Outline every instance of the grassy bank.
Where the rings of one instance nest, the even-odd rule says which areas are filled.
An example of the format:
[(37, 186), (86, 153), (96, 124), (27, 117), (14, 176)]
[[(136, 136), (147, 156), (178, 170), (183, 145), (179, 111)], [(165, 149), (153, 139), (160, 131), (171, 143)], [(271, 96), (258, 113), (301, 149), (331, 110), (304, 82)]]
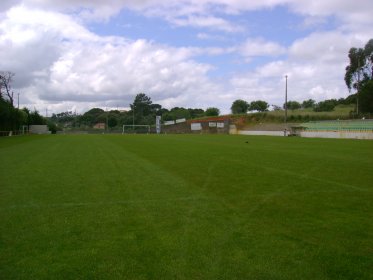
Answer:
[[(287, 122), (295, 124), (296, 123), (301, 123), (305, 122), (314, 121), (345, 119), (352, 119), (357, 117), (351, 113), (355, 107), (352, 105), (337, 105), (333, 111), (329, 112), (314, 112), (312, 108), (306, 109), (288, 110), (287, 117)], [(233, 122), (239, 128), (243, 128), (248, 126), (252, 126), (257, 124), (268, 123), (284, 123), (284, 119), (285, 113), (282, 109), (277, 111), (273, 111), (258, 113), (251, 113), (240, 115), (236, 115), (232, 116)]]

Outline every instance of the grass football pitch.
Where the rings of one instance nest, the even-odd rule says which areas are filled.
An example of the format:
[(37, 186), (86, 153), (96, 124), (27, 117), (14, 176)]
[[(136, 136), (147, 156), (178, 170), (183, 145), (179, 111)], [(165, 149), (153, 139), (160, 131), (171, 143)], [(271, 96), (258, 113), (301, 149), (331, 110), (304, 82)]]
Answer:
[(0, 139), (0, 279), (335, 279), (373, 279), (373, 141), (290, 138), (286, 137), (265, 137), (202, 135), (51, 135), (43, 136), (8, 137)]

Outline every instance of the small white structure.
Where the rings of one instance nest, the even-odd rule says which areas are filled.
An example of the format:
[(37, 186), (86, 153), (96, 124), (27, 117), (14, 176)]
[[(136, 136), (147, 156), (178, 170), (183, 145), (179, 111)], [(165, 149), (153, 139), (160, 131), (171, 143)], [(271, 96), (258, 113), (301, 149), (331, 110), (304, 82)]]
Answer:
[(176, 119), (175, 123), (178, 124), (178, 123), (182, 123), (186, 122), (186, 119), (184, 118), (180, 119)]
[(287, 136), (289, 135), (289, 131), (254, 131), (244, 130), (240, 130), (239, 129), (238, 134), (243, 135), (254, 135), (271, 136)]
[(191, 123), (191, 130), (194, 131), (202, 130), (202, 128), (201, 123)]
[(48, 134), (52, 133), (48, 130), (48, 126), (46, 125), (30, 125), (29, 129), (29, 133), (34, 134)]

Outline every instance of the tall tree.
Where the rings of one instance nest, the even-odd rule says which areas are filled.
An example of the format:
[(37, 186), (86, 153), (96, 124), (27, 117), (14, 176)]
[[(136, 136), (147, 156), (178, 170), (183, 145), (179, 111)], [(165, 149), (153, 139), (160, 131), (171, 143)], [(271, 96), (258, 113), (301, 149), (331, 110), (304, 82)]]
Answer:
[(364, 53), (366, 60), (366, 65), (368, 77), (370, 77), (371, 81), (373, 78), (373, 39), (370, 39), (367, 43), (364, 48)]
[(91, 109), (83, 114), (83, 115), (79, 117), (79, 123), (89, 126), (95, 125), (94, 124), (99, 121), (99, 116), (105, 113), (105, 112), (103, 109), (99, 108), (93, 108)]
[(364, 50), (361, 48), (351, 48), (348, 55), (350, 63), (349, 64), (346, 68), (345, 78), (345, 82), (349, 90), (353, 88), (357, 90), (361, 84), (364, 74), (363, 76), (364, 71), (365, 59)]
[[(288, 101), (287, 104), (287, 109), (292, 110), (300, 109), (301, 108), (301, 104), (299, 102), (295, 101)], [(285, 108), (285, 104), (284, 103), (283, 108)]]
[(321, 101), (314, 106), (313, 110), (316, 112), (322, 112), (333, 111), (335, 107), (338, 103), (339, 102), (335, 99), (331, 99), (327, 100)]
[(14, 75), (15, 77), (15, 73), (8, 71), (0, 71), (0, 98), (4, 98), (3, 95), (5, 93), (11, 105), (13, 106), (13, 92), (11, 91), (11, 87), (13, 80)]
[(354, 47), (350, 49), (348, 54), (349, 60), (349, 64), (346, 68), (345, 77), (345, 82), (350, 92), (352, 88), (356, 90), (357, 94), (356, 97), (357, 101), (356, 106), (356, 110), (359, 114), (359, 107), (361, 107), (361, 100), (359, 100), (359, 93), (373, 78), (373, 39), (370, 39), (367, 43), (364, 48), (356, 48)]
[(169, 112), (169, 116), (173, 117), (171, 119), (173, 120), (185, 118), (185, 119), (189, 119), (191, 118), (189, 110), (183, 107), (173, 107)]
[(39, 113), (36, 109), (33, 111), (28, 110), (30, 109), (24, 108), (21, 110), (26, 114), (27, 118), (27, 125), (42, 125), (46, 124), (46, 119), (42, 116)]
[(303, 101), (301, 106), (303, 106), (301, 107), (305, 109), (308, 108), (312, 108), (314, 107), (316, 103), (315, 100), (311, 99), (307, 99), (309, 100), (305, 100)]
[(257, 111), (261, 112), (268, 111), (269, 104), (267, 102), (260, 100), (256, 100), (258, 101), (252, 101), (249, 106), (249, 110), (252, 111)]
[(220, 112), (220, 110), (218, 108), (214, 107), (210, 107), (206, 109), (205, 114), (207, 116), (219, 116)]
[(188, 109), (191, 118), (195, 118), (202, 117), (205, 113), (206, 112), (202, 109), (198, 108), (188, 108), (187, 111)]
[(140, 93), (136, 95), (133, 103), (131, 105), (130, 103), (131, 110), (134, 110), (134, 114), (138, 117), (141, 118), (150, 114), (152, 110), (152, 106), (151, 108), (152, 103), (151, 98), (147, 96), (147, 95), (143, 93)]
[(371, 80), (363, 86), (360, 92), (361, 108), (361, 112), (364, 113), (373, 113), (373, 80)]
[(231, 112), (234, 114), (242, 114), (247, 113), (247, 112), (249, 108), (249, 104), (245, 101), (240, 99), (233, 101), (231, 108)]

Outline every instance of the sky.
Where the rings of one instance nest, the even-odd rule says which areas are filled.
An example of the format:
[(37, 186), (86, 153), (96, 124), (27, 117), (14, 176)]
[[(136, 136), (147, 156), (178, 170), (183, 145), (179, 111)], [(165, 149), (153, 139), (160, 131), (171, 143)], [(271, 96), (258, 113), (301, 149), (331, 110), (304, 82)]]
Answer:
[(222, 113), (229, 113), (233, 101), (240, 98), (247, 101), (264, 100), (273, 105), (283, 106), (285, 95), (285, 75), (288, 75), (288, 100), (302, 101), (310, 98), (319, 101), (332, 98), (345, 98), (350, 94), (344, 82), (345, 68), (348, 64), (348, 50), (352, 47), (363, 47), (373, 36), (373, 0), (264, 0), (260, 1), (238, 0), (33, 0), (2, 0), (0, 7), (0, 70), (14, 72), (13, 92), (16, 97), (18, 92), (20, 107), (34, 108), (43, 114), (70, 111), (82, 113), (92, 108), (127, 110), (137, 93), (144, 93), (157, 103), (168, 109), (173, 107), (198, 108), (218, 107)]

